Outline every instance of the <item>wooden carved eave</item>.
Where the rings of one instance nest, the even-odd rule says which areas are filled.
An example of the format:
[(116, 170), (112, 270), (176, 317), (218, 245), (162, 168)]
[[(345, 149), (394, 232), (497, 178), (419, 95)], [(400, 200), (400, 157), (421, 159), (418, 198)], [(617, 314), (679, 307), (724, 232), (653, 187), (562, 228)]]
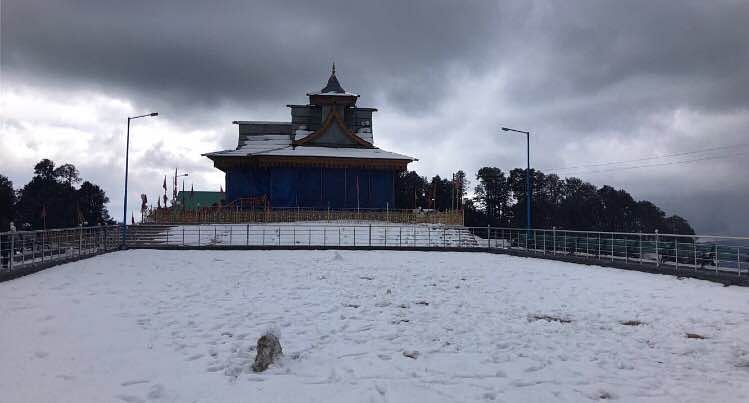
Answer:
[(331, 126), (335, 122), (346, 136), (359, 145), (366, 148), (375, 148), (372, 143), (366, 141), (349, 130), (338, 113), (336, 111), (332, 111), (328, 116), (320, 129), (302, 139), (293, 141), (293, 146), (302, 146), (321, 137)]

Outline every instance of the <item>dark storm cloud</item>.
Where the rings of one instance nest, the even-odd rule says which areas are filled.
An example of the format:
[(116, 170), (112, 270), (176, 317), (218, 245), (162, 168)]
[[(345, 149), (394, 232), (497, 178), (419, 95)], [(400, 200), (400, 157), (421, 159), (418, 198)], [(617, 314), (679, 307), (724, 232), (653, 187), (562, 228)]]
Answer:
[(364, 94), (382, 92), (386, 99), (411, 109), (422, 109), (450, 94), (452, 69), (481, 75), (500, 65), (514, 68), (508, 94), (515, 102), (527, 104), (594, 93), (634, 78), (659, 78), (667, 90), (706, 81), (713, 83), (654, 99), (663, 106), (686, 102), (704, 108), (747, 105), (748, 76), (749, 2), (599, 2), (526, 2), (384, 1), (370, 2), (315, 1), (221, 2), (189, 1), (85, 1), (69, 2), (13, 0), (3, 2), (3, 69), (30, 79), (39, 76), (67, 84), (103, 88), (116, 87), (137, 95), (164, 98), (182, 105), (213, 105), (223, 99), (273, 104), (303, 100), (303, 91), (316, 89), (323, 84), (330, 61), (337, 59), (344, 85)]
[(306, 91), (318, 89), (324, 85), (331, 61), (337, 60), (343, 84), (355, 91), (371, 94), (392, 80), (402, 86), (413, 81), (411, 97), (392, 97), (407, 103), (444, 95), (445, 67), (456, 61), (469, 66), (486, 65), (489, 52), (485, 44), (499, 20), (497, 6), (479, 3), (467, 8), (464, 3), (443, 1), (415, 2), (291, 2), (117, 1), (68, 2), (5, 1), (3, 27), (3, 56), (5, 68), (28, 77), (32, 75), (82, 86), (117, 87), (136, 95), (166, 98), (181, 105), (212, 105), (223, 99), (242, 100), (251, 104), (264, 103), (302, 102)]

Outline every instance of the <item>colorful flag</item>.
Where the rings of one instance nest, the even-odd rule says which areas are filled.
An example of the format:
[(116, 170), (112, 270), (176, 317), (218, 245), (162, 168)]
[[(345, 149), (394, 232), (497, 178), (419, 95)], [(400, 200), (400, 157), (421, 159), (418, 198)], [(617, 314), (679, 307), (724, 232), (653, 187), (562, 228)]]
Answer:
[(142, 205), (141, 206), (141, 212), (145, 212), (147, 209), (147, 197), (145, 194), (141, 194)]

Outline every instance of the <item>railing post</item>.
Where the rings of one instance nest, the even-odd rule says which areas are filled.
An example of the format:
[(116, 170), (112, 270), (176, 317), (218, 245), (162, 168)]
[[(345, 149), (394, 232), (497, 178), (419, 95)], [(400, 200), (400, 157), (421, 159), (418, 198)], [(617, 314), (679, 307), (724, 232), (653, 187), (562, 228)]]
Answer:
[(8, 267), (9, 271), (13, 271), (13, 266), (15, 251), (15, 247), (14, 243), (15, 233), (12, 229), (9, 234), (10, 238), (10, 248), (8, 258), (9, 258), (8, 263)]
[(78, 256), (81, 257), (83, 252), (83, 225), (81, 224), (79, 224), (79, 245)]
[(553, 234), (553, 253), (555, 256), (557, 252), (556, 251), (557, 248), (556, 243), (556, 226), (553, 226), (552, 232)]
[(250, 245), (249, 244), (250, 229), (250, 225), (248, 224), (246, 224), (246, 246)]
[(643, 258), (642, 236), (642, 234), (640, 231), (639, 236), (639, 263), (642, 264)]
[(656, 228), (655, 233), (655, 241), (656, 259), (656, 263), (657, 267), (660, 267), (659, 238), (659, 232)]
[(490, 250), (491, 248), (491, 239), (492, 241), (491, 234), (491, 226), (489, 225), (487, 225), (487, 235), (488, 245), (487, 245)]
[(443, 224), (443, 248), (447, 247), (446, 246), (446, 228)]
[(715, 252), (715, 268), (716, 266), (715, 272), (718, 273), (719, 269), (719, 251), (718, 244), (716, 243), (714, 248)]
[(369, 224), (368, 239), (368, 244), (370, 248), (372, 245), (372, 226), (373, 225)]
[(679, 266), (679, 262), (678, 241), (678, 237), (675, 237), (675, 268), (678, 272)]
[(563, 242), (564, 242), (563, 249), (563, 254), (566, 255), (567, 253), (567, 233), (568, 232), (564, 231)]
[(399, 226), (399, 242), (398, 244), (400, 248), (402, 245), (402, 226)]
[(542, 232), (544, 236), (543, 241), (543, 254), (546, 255), (546, 235), (547, 231), (546, 230), (542, 230), (544, 231)]
[(182, 246), (185, 246), (185, 228), (183, 225), (182, 230)]
[(355, 248), (356, 244), (356, 226), (357, 225), (353, 226), (353, 245)]
[(740, 247), (737, 247), (737, 266), (738, 276), (742, 275), (741, 274), (741, 262)]
[(586, 255), (588, 255), (590, 254), (589, 249), (589, 235), (586, 231), (585, 235), (586, 241)]
[(201, 227), (199, 223), (198, 228), (198, 246), (200, 246), (201, 240), (201, 234), (200, 229)]
[(611, 260), (613, 263), (614, 259), (614, 253), (615, 235), (616, 234), (612, 233), (611, 238)]
[(311, 227), (308, 227), (308, 246), (311, 246), (311, 233), (312, 235)]
[(232, 245), (233, 243), (233, 226), (234, 225), (230, 224), (230, 237), (229, 241), (230, 239), (229, 245)]
[(695, 271), (698, 267), (698, 261), (696, 243), (696, 239), (693, 239), (693, 255), (694, 265)]
[(293, 229), (293, 242), (292, 240), (293, 245), (296, 245), (296, 226), (294, 226)]

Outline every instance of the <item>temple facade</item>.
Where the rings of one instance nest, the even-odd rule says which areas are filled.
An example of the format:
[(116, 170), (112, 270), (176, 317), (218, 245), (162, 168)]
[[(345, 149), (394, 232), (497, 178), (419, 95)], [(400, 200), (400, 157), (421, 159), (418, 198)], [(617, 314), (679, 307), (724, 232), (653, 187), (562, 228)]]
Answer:
[(271, 207), (294, 207), (324, 209), (385, 209), (394, 205), (395, 179), (398, 172), (406, 170), (408, 164), (416, 158), (383, 150), (375, 146), (372, 119), (375, 108), (363, 108), (356, 105), (359, 95), (345, 91), (336, 77), (335, 64), (326, 86), (320, 91), (308, 93), (308, 105), (290, 105), (291, 122), (247, 121), (234, 121), (238, 128), (238, 144), (236, 149), (203, 154), (214, 162), (215, 167), (225, 172), (226, 204), (252, 198), (266, 200)]

